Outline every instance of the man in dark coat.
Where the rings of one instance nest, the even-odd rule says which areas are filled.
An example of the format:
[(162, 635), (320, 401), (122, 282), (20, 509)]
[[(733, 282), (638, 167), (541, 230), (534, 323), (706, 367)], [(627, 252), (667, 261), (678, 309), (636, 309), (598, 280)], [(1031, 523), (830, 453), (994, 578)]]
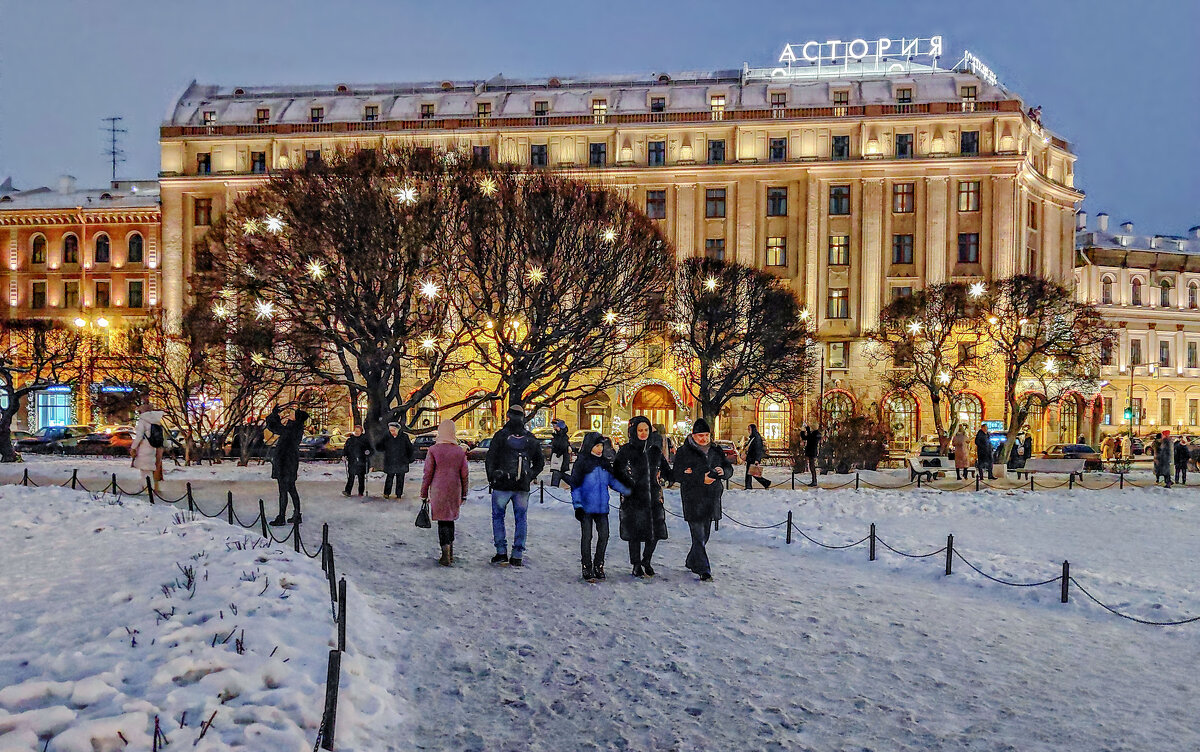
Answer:
[(385, 487), (383, 495), (385, 499), (391, 498), (392, 487), (394, 482), (396, 489), (396, 498), (400, 499), (403, 495), (405, 477), (415, 456), (415, 449), (411, 441), (398, 422), (390, 422), (388, 426), (388, 433), (376, 444), (376, 449), (384, 454)]
[(766, 455), (765, 443), (761, 434), (757, 429), (756, 425), (752, 424), (749, 427), (749, 435), (746, 442), (745, 455), (746, 468), (745, 487), (748, 491), (752, 486), (752, 481), (756, 480), (765, 488), (769, 488), (772, 482), (760, 476), (751, 475), (752, 467), (760, 464)]
[[(531, 483), (544, 468), (545, 460), (540, 441), (526, 428), (524, 408), (520, 405), (513, 405), (508, 410), (504, 427), (494, 435), (485, 458), (485, 471), (491, 489), (493, 536), (497, 554), (490, 560), (494, 564), (508, 563), (512, 566), (522, 566), (527, 532), (527, 512)], [(506, 510), (510, 500), (513, 504), (515, 525), (511, 559), (508, 552), (505, 523)]]
[(684, 566), (700, 576), (701, 581), (712, 581), (711, 568), (705, 547), (709, 538), (712, 522), (720, 519), (723, 481), (733, 475), (733, 469), (724, 452), (711, 443), (711, 429), (702, 417), (694, 424), (692, 433), (676, 453), (676, 461), (673, 472), (679, 483), (684, 516), (689, 526), (692, 544)]
[(1163, 430), (1154, 447), (1153, 462), (1156, 483), (1161, 474), (1165, 485), (1168, 489), (1173, 485), (1172, 474), (1174, 459), (1174, 442), (1171, 438), (1169, 430)]
[[(304, 435), (304, 428), (309, 415), (304, 410), (285, 408), (277, 405), (266, 419), (266, 428), (277, 436), (272, 463), (272, 478), (277, 480), (279, 499), (279, 513), (270, 523), (273, 527), (302, 522), (300, 501), (296, 487), (299, 463), (299, 446)], [(286, 514), (289, 495), (293, 501), (294, 509), (293, 517), (287, 519)]]
[(993, 469), (993, 452), (988, 433), (984, 427), (980, 427), (974, 438), (974, 442), (976, 450), (976, 469), (978, 478), (982, 478), (985, 470), (989, 479), (995, 480)]
[(1174, 460), (1175, 482), (1186, 485), (1187, 469), (1188, 463), (1190, 459), (1190, 453), (1188, 445), (1181, 439), (1176, 439), (1174, 447)]
[(554, 431), (551, 441), (551, 459), (552, 465), (556, 458), (561, 458), (560, 467), (552, 470), (551, 479), (551, 485), (558, 487), (565, 481), (570, 487), (570, 467), (570, 458), (571, 450), (566, 423), (560, 419), (555, 419), (552, 423)]
[(346, 459), (348, 475), (343, 495), (349, 498), (353, 482), (357, 477), (358, 485), (358, 497), (364, 496), (365, 478), (368, 467), (368, 457), (372, 454), (372, 450), (369, 439), (364, 433), (361, 425), (357, 424), (353, 427), (352, 435), (347, 438), (344, 448), (344, 455)]
[(623, 495), (619, 517), (619, 532), (622, 539), (628, 542), (633, 577), (654, 576), (652, 557), (658, 541), (667, 538), (666, 515), (663, 503), (661, 482), (673, 478), (672, 470), (664, 455), (661, 436), (653, 432), (650, 422), (645, 416), (636, 416), (630, 422), (628, 428), (628, 441), (618, 449), (613, 465), (616, 476), (632, 489), (631, 494)]
[(811, 487), (817, 487), (817, 458), (821, 437), (819, 428), (810, 428), (807, 423), (801, 429), (800, 437), (804, 444), (803, 464), (800, 469), (802, 473), (805, 469), (804, 464), (811, 472), (811, 482), (807, 485)]

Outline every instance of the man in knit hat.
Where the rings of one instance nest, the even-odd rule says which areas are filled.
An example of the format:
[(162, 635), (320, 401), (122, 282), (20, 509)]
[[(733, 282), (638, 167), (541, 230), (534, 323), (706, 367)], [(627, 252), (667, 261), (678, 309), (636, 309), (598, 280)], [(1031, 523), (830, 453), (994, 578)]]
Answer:
[[(514, 405), (509, 408), (504, 426), (493, 437), (485, 458), (486, 475), (491, 488), (493, 532), (496, 554), (491, 561), (495, 564), (507, 563), (518, 567), (523, 565), (527, 527), (526, 519), (531, 483), (543, 469), (544, 457), (540, 441), (525, 428), (525, 413), (522, 406)], [(515, 525), (513, 544), (510, 558), (507, 544), (505, 520), (506, 510), (510, 500), (513, 505)]]
[(684, 516), (691, 532), (691, 547), (686, 560), (686, 568), (700, 576), (701, 581), (712, 581), (711, 568), (706, 549), (713, 521), (719, 520), (722, 515), (721, 502), (724, 481), (733, 475), (733, 468), (723, 451), (712, 443), (711, 430), (706, 420), (702, 418), (695, 422), (691, 434), (676, 453), (673, 477), (679, 484)]

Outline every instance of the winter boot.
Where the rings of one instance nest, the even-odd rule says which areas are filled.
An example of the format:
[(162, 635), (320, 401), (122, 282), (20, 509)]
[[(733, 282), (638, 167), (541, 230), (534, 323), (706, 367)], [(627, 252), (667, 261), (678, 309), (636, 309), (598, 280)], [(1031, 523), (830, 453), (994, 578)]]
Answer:
[(643, 566), (639, 563), (640, 564), (634, 564), (632, 570), (632, 576), (636, 578), (643, 578), (645, 574)]
[(505, 553), (498, 553), (490, 559), (491, 563), (494, 564), (501, 564), (508, 563), (509, 561), (508, 555)]
[(438, 560), (438, 564), (442, 566), (449, 567), (451, 564), (449, 548), (449, 545), (443, 545), (441, 548), (441, 556)]
[(581, 578), (586, 581), (593, 581), (595, 577), (593, 568), (591, 564), (587, 562), (583, 562), (581, 567), (582, 571)]
[(604, 569), (604, 565), (605, 564), (601, 563), (594, 566), (594, 576), (595, 580), (600, 581), (604, 581), (606, 577)]
[(287, 523), (290, 524), (296, 524), (302, 522), (302, 516), (298, 511), (290, 518), (288, 518)]
[(449, 562), (452, 564), (454, 563), (454, 556), (453, 543), (448, 545)]
[(270, 521), (270, 526), (284, 526), (288, 524), (288, 523), (284, 516), (280, 514)]
[(761, 481), (765, 489), (769, 489), (772, 485), (772, 481), (765, 479), (761, 479)]
[(642, 564), (642, 568), (644, 573), (647, 577), (655, 577), (655, 571), (649, 561), (644, 561)]
[(508, 560), (511, 567), (523, 567), (523, 560), (520, 558), (512, 558)]

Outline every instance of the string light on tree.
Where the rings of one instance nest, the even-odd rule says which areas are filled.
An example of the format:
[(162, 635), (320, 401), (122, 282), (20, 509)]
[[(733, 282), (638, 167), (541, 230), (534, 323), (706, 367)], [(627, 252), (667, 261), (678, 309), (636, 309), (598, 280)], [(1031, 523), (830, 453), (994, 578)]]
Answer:
[(979, 281), (972, 284), (969, 289), (969, 295), (973, 298), (977, 298), (983, 295), (986, 291), (986, 286), (983, 282)]
[(616, 229), (609, 227), (603, 232), (602, 236), (605, 242), (610, 243), (615, 242), (617, 235)]
[(263, 365), (266, 361), (265, 356), (261, 353), (253, 353), (251, 357), (252, 362), (257, 365)]
[(228, 319), (233, 314), (231, 309), (225, 302), (215, 304), (212, 310), (215, 317), (220, 320)]
[(436, 345), (436, 341), (431, 337), (426, 337), (422, 342), (422, 349), (427, 351), (431, 351), (435, 349)]
[(275, 312), (275, 307), (273, 303), (269, 301), (258, 300), (255, 304), (256, 314), (256, 319), (267, 319), (272, 318)]
[(938, 379), (943, 385), (949, 384), (951, 377), (950, 373), (943, 370), (938, 375)]
[(1057, 364), (1053, 358), (1047, 358), (1045, 365), (1045, 371), (1050, 374), (1055, 374), (1057, 371)]
[(326, 270), (321, 261), (314, 259), (308, 263), (307, 268), (309, 275), (313, 280), (318, 281), (322, 279), (326, 274)]
[(527, 275), (528, 280), (532, 283), (539, 284), (545, 280), (546, 273), (541, 267), (535, 266), (530, 269)]
[(399, 203), (406, 205), (412, 205), (416, 203), (418, 199), (418, 193), (416, 188), (411, 186), (404, 186), (393, 191), (393, 195), (395, 196)]
[(705, 289), (711, 292), (716, 290), (718, 286), (718, 282), (717, 278), (713, 276), (708, 276), (704, 282)]
[(438, 285), (432, 281), (427, 280), (420, 285), (420, 293), (425, 297), (431, 299), (437, 297), (439, 290)]
[(487, 175), (480, 180), (480, 190), (487, 196), (491, 196), (496, 192), (498, 187), (495, 179)]
[(617, 312), (610, 310), (605, 313), (604, 318), (605, 323), (610, 324), (614, 323), (617, 318)]
[(259, 221), (251, 217), (243, 223), (244, 232), (248, 235), (254, 235), (259, 231), (260, 227)]
[(921, 323), (918, 321), (911, 321), (907, 328), (910, 334), (915, 335), (919, 333), (921, 329)]
[(265, 227), (267, 231), (273, 234), (280, 234), (286, 225), (280, 217), (273, 215), (268, 215), (265, 219)]
[(811, 315), (807, 309), (802, 309), (799, 313), (799, 319), (802, 321), (808, 321)]

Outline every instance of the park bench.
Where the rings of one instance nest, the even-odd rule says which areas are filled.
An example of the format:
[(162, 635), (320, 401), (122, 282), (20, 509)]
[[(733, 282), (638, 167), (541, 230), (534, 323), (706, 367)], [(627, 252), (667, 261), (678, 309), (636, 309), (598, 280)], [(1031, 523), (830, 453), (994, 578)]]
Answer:
[(1014, 471), (1018, 479), (1024, 476), (1029, 476), (1034, 473), (1045, 474), (1066, 474), (1071, 478), (1078, 478), (1082, 480), (1085, 464), (1085, 459), (1035, 459), (1028, 460), (1022, 468), (1018, 468)]
[[(943, 472), (955, 470), (954, 460), (941, 456), (912, 456), (907, 458), (910, 469), (910, 481), (923, 477), (928, 481), (933, 481)], [(975, 471), (975, 467), (960, 468), (970, 477)]]

